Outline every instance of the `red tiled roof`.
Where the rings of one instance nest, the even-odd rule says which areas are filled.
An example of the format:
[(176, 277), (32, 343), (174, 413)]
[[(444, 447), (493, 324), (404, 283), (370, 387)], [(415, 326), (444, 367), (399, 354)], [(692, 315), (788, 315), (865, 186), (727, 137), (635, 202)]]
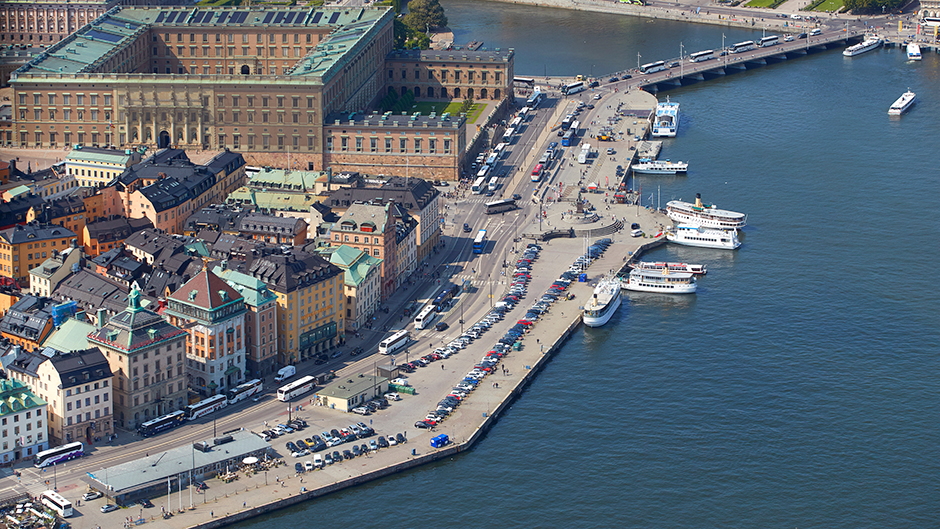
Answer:
[(223, 280), (209, 270), (204, 270), (186, 283), (169, 297), (174, 300), (209, 310), (213, 310), (242, 297), (240, 293)]

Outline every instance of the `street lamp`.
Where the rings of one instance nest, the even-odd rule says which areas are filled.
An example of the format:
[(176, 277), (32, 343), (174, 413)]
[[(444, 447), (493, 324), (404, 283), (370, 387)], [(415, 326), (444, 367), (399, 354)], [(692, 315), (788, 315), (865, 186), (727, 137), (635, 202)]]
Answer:
[(684, 47), (682, 42), (680, 40), (680, 80), (683, 76), (684, 68), (684, 62), (683, 57)]
[(639, 71), (641, 64), (640, 66), (640, 62), (641, 56), (639, 52), (637, 54), (637, 70)]

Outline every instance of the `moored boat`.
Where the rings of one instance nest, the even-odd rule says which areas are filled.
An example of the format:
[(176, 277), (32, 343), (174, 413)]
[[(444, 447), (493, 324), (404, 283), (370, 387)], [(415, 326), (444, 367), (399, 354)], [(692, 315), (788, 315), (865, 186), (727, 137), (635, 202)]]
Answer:
[(743, 228), (746, 224), (746, 214), (718, 209), (713, 205), (704, 205), (701, 200), (701, 195), (697, 193), (695, 204), (676, 200), (669, 201), (666, 208), (668, 216), (677, 223), (694, 225), (725, 230)]
[(688, 163), (680, 161), (676, 162), (657, 160), (643, 160), (630, 166), (634, 173), (641, 174), (669, 174), (686, 173), (688, 169)]
[(632, 268), (642, 270), (661, 271), (664, 269), (675, 272), (685, 272), (703, 275), (707, 273), (706, 266), (702, 264), (693, 264), (677, 262), (657, 262), (637, 261), (631, 265)]
[(843, 52), (843, 56), (851, 57), (873, 50), (882, 45), (883, 41), (882, 39), (876, 36), (867, 36), (861, 43), (850, 46)]
[(627, 278), (620, 279), (622, 288), (630, 291), (664, 293), (669, 294), (690, 294), (696, 292), (697, 283), (692, 273), (686, 272), (673, 272), (667, 269), (660, 271), (633, 269)]
[(620, 281), (616, 278), (610, 278), (602, 279), (595, 289), (592, 297), (584, 307), (582, 315), (582, 319), (584, 324), (589, 327), (600, 327), (607, 323), (620, 306), (622, 301)]
[(656, 108), (654, 120), (651, 133), (652, 137), (676, 137), (679, 121), (679, 104), (674, 102), (670, 102), (668, 95), (665, 102), (658, 103)]
[(917, 61), (922, 60), (922, 56), (920, 48), (918, 44), (913, 42), (907, 44), (906, 50), (907, 52), (908, 60), (913, 60)]
[(737, 230), (724, 230), (692, 225), (680, 225), (666, 230), (666, 237), (668, 241), (682, 245), (688, 246), (719, 249), (728, 249), (733, 250), (739, 248), (741, 244), (737, 236)]
[(909, 90), (902, 95), (890, 106), (888, 113), (890, 115), (900, 115), (907, 110), (914, 104), (916, 97), (915, 93)]

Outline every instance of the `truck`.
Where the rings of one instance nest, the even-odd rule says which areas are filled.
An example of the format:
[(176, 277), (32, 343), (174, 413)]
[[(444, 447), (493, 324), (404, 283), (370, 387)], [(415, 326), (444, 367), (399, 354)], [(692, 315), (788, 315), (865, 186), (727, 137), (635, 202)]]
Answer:
[(295, 366), (285, 366), (278, 371), (275, 378), (275, 382), (281, 382), (292, 376), (296, 374), (296, 370)]

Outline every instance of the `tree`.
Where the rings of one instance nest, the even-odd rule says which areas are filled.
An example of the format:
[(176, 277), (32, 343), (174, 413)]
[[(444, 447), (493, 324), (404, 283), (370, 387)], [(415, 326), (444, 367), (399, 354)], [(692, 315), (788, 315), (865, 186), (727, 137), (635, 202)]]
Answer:
[(424, 33), (431, 27), (437, 27), (446, 26), (448, 22), (443, 9), (438, 0), (412, 0), (408, 4), (408, 13), (403, 18), (404, 23), (416, 31)]
[(425, 34), (423, 30), (419, 32), (408, 26), (399, 19), (397, 17), (394, 21), (394, 34), (393, 45), (395, 49), (430, 49), (430, 38)]
[(881, 13), (883, 9), (888, 12), (896, 12), (902, 7), (902, 0), (845, 0), (844, 5), (846, 10), (856, 14), (875, 13)]

